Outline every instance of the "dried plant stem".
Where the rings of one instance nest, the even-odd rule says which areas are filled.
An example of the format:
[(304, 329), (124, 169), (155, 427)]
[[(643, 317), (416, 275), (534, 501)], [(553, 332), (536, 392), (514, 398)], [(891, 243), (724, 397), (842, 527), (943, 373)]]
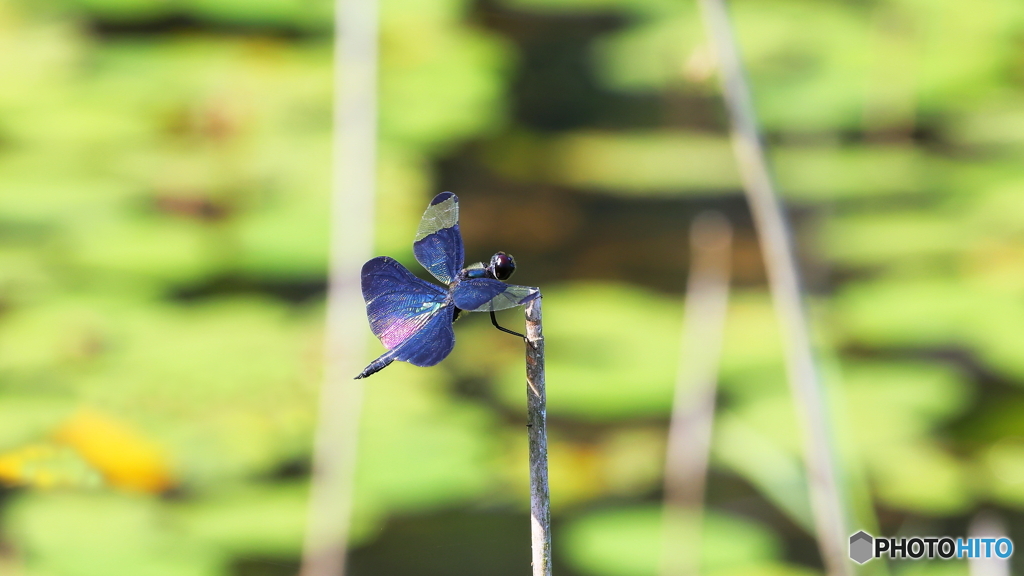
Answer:
[(707, 472), (718, 375), (728, 300), (732, 232), (728, 221), (716, 211), (698, 215), (691, 229), (691, 262), (686, 294), (686, 304), (680, 352), (680, 361), (668, 437), (664, 483), (664, 532), (661, 573), (665, 576), (690, 576), (698, 574), (705, 481)]
[(548, 482), (548, 454), (546, 428), (546, 393), (541, 299), (539, 297), (527, 304), (525, 311), (528, 344), (526, 348), (527, 378), (527, 400), (531, 506), (532, 576), (551, 576), (550, 492)]
[(706, 26), (719, 64), (721, 85), (731, 123), (733, 148), (760, 241), (775, 309), (783, 334), (789, 380), (798, 411), (804, 440), (805, 464), (819, 548), (829, 575), (850, 574), (850, 562), (845, 558), (846, 528), (831, 446), (831, 438), (818, 370), (813, 353), (807, 318), (804, 310), (796, 262), (785, 215), (775, 190), (764, 149), (759, 135), (753, 106), (724, 0), (700, 0)]
[(363, 393), (362, 380), (352, 380), (363, 365), (365, 341), (365, 319), (359, 279), (362, 264), (372, 256), (372, 230), (376, 167), (377, 0), (336, 0), (334, 141), (331, 222), (331, 253), (325, 341), (325, 361), (313, 458), (313, 470), (302, 569), (302, 576), (339, 576), (344, 575), (359, 427)]
[[(1002, 538), (1008, 536), (1004, 522), (996, 513), (984, 511), (973, 517), (968, 528), (968, 538)], [(1010, 559), (1000, 559), (993, 553), (991, 557), (972, 558), (968, 560), (969, 576), (1011, 576), (1011, 564)]]

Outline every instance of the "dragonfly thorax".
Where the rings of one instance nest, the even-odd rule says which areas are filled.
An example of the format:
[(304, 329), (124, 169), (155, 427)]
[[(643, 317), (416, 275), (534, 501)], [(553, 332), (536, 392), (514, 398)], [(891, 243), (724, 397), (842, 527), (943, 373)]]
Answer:
[(512, 256), (503, 252), (497, 252), (491, 259), (487, 266), (480, 262), (475, 263), (468, 266), (462, 270), (461, 275), (464, 278), (485, 278), (496, 279), (502, 281), (509, 279), (515, 271), (515, 262)]

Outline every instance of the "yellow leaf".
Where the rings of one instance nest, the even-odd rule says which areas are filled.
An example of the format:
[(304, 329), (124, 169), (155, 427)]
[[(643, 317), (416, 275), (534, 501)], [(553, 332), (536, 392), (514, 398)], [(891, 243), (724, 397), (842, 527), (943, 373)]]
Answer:
[(143, 492), (162, 492), (171, 487), (173, 482), (167, 455), (164, 449), (127, 424), (90, 410), (86, 410), (78, 413), (59, 428), (54, 437), (59, 442), (72, 447), (87, 461), (98, 469), (112, 486)]

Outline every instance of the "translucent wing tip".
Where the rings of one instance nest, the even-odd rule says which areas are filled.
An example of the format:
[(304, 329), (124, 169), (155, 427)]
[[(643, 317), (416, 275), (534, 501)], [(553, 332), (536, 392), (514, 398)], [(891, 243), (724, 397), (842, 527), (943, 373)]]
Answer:
[(536, 287), (518, 286), (511, 286), (505, 291), (510, 301), (514, 301), (516, 306), (522, 306), (527, 304), (540, 297), (540, 289)]
[(457, 196), (451, 192), (446, 191), (438, 194), (430, 201), (430, 207), (441, 203), (450, 198), (454, 198), (456, 203), (458, 202)]

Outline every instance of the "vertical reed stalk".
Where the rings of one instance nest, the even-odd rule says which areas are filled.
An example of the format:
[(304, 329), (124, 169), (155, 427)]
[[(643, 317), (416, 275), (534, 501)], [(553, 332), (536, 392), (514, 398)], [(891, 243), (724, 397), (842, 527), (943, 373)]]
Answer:
[[(996, 539), (1007, 537), (1006, 526), (1000, 517), (994, 513), (988, 512), (981, 512), (973, 517), (967, 530), (969, 538), (992, 538)], [(993, 551), (991, 557), (970, 558), (968, 562), (969, 576), (1011, 576), (1011, 564), (1010, 559), (999, 559)]]
[(335, 86), (330, 274), (327, 301), (324, 378), (319, 401), (318, 425), (315, 435), (312, 481), (302, 568), (302, 576), (339, 576), (344, 575), (363, 390), (362, 381), (353, 379), (363, 365), (365, 342), (365, 316), (360, 287), (361, 265), (371, 257), (373, 236), (373, 203), (376, 180), (377, 82), (377, 0), (335, 0)]
[(718, 212), (699, 214), (691, 229), (691, 261), (686, 294), (685, 314), (683, 322), (679, 366), (668, 438), (664, 483), (664, 524), (661, 575), (666, 576), (696, 576), (699, 572), (704, 491), (708, 465), (718, 374), (728, 301), (732, 232), (728, 221)]
[(527, 382), (527, 399), (531, 508), (532, 576), (551, 576), (550, 492), (548, 482), (548, 454), (546, 428), (546, 390), (545, 386), (544, 341), (542, 327), (542, 298), (539, 297), (527, 304), (525, 309), (528, 344), (526, 348)]
[(838, 488), (827, 413), (803, 303), (796, 261), (785, 215), (776, 192), (759, 132), (749, 90), (724, 0), (700, 0), (706, 27), (716, 53), (722, 90), (730, 120), (734, 152), (760, 241), (775, 309), (783, 335), (788, 377), (797, 408), (804, 441), (805, 464), (819, 548), (828, 573), (832, 575), (845, 575), (851, 572), (845, 548), (846, 532), (843, 506)]

